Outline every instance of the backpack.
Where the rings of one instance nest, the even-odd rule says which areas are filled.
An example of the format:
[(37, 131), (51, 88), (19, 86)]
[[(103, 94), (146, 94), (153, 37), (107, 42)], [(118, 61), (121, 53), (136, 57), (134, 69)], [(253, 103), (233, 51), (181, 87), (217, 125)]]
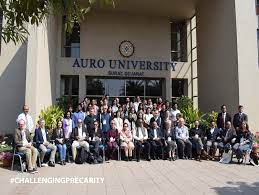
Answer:
[(80, 149), (79, 148), (75, 159), (75, 163), (78, 164), (82, 164), (86, 162), (87, 162), (88, 154), (88, 153), (85, 149), (81, 148)]

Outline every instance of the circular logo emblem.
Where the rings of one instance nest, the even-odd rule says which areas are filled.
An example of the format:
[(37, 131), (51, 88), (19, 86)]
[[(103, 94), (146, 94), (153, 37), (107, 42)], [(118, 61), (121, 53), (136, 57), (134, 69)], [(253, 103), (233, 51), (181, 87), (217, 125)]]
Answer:
[(127, 40), (123, 41), (120, 43), (119, 50), (120, 54), (124, 57), (131, 57), (133, 54), (135, 49), (133, 44), (129, 41), (125, 41)]

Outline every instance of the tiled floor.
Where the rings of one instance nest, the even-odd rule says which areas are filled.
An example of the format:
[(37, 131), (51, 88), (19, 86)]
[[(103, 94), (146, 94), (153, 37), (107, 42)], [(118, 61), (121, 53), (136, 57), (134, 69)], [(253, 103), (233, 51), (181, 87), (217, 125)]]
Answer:
[[(205, 161), (201, 162), (182, 160), (178, 160), (174, 162), (160, 160), (148, 162), (144, 161), (139, 163), (135, 162), (113, 161), (104, 164), (94, 165), (85, 164), (85, 165), (68, 164), (65, 166), (58, 165), (54, 168), (48, 167), (40, 168), (38, 174), (32, 175), (25, 173), (21, 173), (0, 168), (0, 195), (15, 194), (35, 194), (39, 195), (44, 194), (50, 195), (51, 194), (89, 194), (93, 195), (110, 194), (174, 194), (250, 194), (259, 194), (259, 167), (239, 165), (235, 164), (225, 165), (217, 162)], [(10, 179), (16, 177), (22, 178), (57, 177), (104, 177), (104, 183), (94, 184), (11, 184)]]

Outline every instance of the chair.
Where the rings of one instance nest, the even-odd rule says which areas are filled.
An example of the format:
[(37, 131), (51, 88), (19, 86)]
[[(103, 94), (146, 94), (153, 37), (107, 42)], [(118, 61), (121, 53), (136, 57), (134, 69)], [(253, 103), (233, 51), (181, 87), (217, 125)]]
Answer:
[(13, 154), (12, 163), (11, 170), (13, 171), (15, 157), (18, 157), (19, 159), (21, 171), (23, 173), (25, 171), (27, 170), (25, 169), (24, 168), (22, 163), (24, 162), (21, 160), (27, 156), (23, 153), (21, 152), (16, 152), (16, 147), (13, 147)]

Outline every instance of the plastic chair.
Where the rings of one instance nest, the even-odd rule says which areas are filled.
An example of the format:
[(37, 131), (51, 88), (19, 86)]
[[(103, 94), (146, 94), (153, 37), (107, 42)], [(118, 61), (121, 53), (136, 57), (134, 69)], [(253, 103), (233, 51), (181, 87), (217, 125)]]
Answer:
[(26, 157), (25, 153), (21, 152), (16, 152), (16, 147), (13, 147), (13, 154), (12, 163), (11, 170), (13, 171), (15, 157), (18, 157), (19, 159), (21, 171), (23, 173), (25, 171), (27, 170), (25, 168), (24, 170), (23, 163), (22, 159)]

